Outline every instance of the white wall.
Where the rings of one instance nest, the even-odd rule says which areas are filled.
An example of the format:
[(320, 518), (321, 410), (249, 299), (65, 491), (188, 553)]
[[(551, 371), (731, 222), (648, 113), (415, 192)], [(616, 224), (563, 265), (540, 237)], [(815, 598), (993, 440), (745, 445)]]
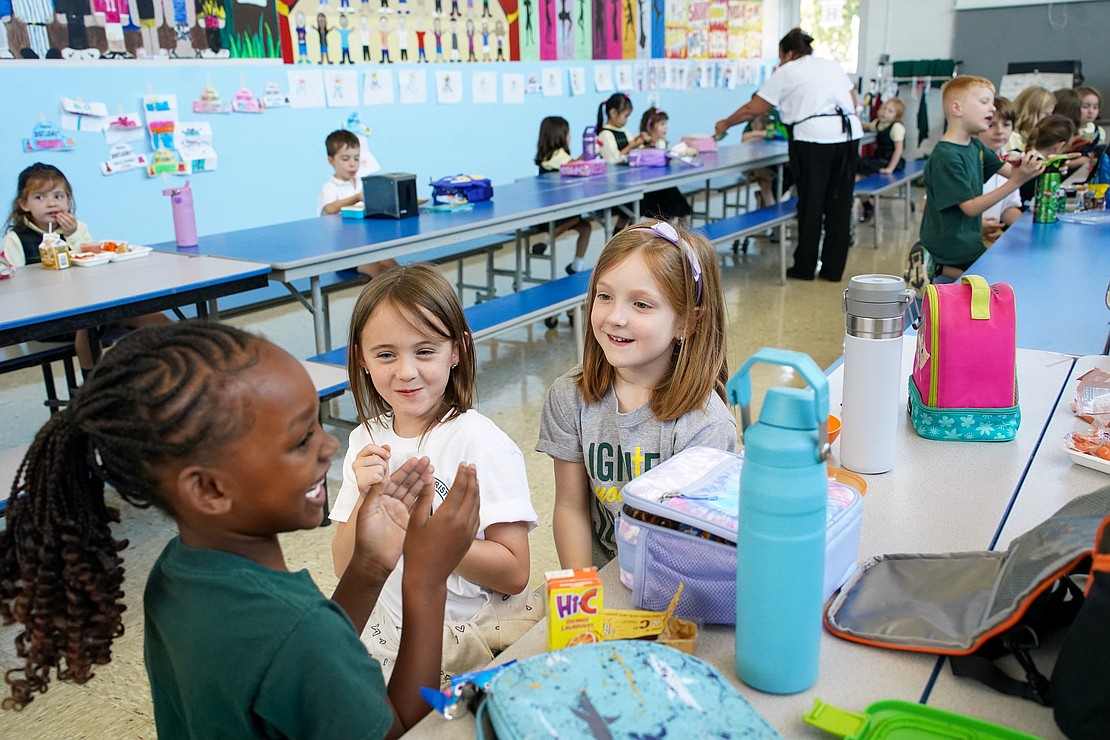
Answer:
[[(905, 0), (861, 0), (861, 31), (858, 75), (862, 80), (862, 89), (866, 92), (878, 68), (880, 55), (889, 54), (891, 62), (922, 59), (951, 58), (953, 53), (956, 15), (955, 0), (917, 0), (911, 4)], [(916, 120), (920, 101), (912, 96), (910, 86), (902, 86), (899, 91), (907, 106), (905, 120), (907, 134), (906, 158), (913, 159), (930, 150), (930, 145), (919, 148)], [(939, 90), (929, 90), (927, 100), (931, 140), (935, 141), (942, 134), (943, 122)], [(892, 72), (889, 65), (884, 73), (889, 76)], [(971, 74), (973, 70), (960, 70)]]

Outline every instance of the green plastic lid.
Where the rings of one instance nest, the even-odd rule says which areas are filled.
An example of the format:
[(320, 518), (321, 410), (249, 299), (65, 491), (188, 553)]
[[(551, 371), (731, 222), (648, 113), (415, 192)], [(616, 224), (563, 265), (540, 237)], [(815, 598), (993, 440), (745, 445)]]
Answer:
[(988, 722), (921, 704), (896, 700), (884, 700), (872, 704), (861, 714), (849, 712), (815, 698), (813, 708), (802, 717), (807, 723), (839, 737), (855, 740), (929, 740), (959, 738), (963, 740), (1035, 740), (1034, 736)]

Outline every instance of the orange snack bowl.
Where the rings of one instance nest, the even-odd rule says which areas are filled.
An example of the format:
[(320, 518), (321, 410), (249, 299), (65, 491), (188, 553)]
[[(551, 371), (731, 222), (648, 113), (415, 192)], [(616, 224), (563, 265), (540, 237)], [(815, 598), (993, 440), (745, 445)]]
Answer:
[(841, 422), (839, 418), (833, 415), (829, 415), (828, 420), (828, 441), (830, 445), (837, 439), (841, 429)]

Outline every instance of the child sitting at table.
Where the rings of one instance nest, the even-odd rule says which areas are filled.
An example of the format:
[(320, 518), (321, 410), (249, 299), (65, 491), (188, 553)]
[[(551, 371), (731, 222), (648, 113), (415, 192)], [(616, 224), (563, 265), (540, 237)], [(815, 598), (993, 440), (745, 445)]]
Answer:
[[(557, 116), (544, 117), (541, 123), (534, 163), (538, 166), (540, 175), (551, 172), (558, 172), (562, 165), (572, 161), (570, 129), (568, 121), (564, 118)], [(577, 234), (575, 257), (567, 269), (568, 273), (581, 271), (585, 265), (585, 256), (592, 230), (589, 220), (578, 216), (573, 216), (556, 222), (554, 232), (556, 238), (572, 228)], [(547, 247), (546, 243), (539, 242), (532, 245), (532, 253), (543, 254)]]
[[(1032, 130), (1027, 140), (1027, 152), (1035, 155), (1042, 160), (1065, 153), (1075, 134), (1075, 125), (1067, 116), (1060, 114), (1053, 114), (1041, 120)], [(1020, 195), (1024, 208), (1029, 209), (1036, 192), (1036, 180), (1029, 180), (1020, 187)], [(1077, 153), (1068, 156), (1076, 158), (1082, 157)]]
[[(664, 220), (686, 222), (692, 213), (692, 208), (677, 187), (670, 187), (645, 193), (640, 205), (640, 212), (642, 216)], [(668, 149), (667, 135), (669, 120), (667, 113), (655, 107), (650, 107), (642, 116), (640, 126), (640, 137), (643, 147), (664, 150)]]
[(717, 254), (705, 237), (656, 221), (637, 224), (614, 236), (602, 250), (590, 282), (586, 304), (590, 309), (582, 362), (554, 382), (544, 401), (536, 450), (553, 458), (555, 498), (552, 526), (561, 568), (601, 567), (616, 556), (616, 523), (622, 504), (621, 490), (631, 479), (686, 448), (701, 445), (732, 451), (736, 448), (736, 423), (724, 400), (724, 384), (728, 377), (725, 335), (725, 312)]
[[(982, 213), (982, 231), (985, 244), (993, 243), (1004, 230), (1018, 220), (1022, 213), (1020, 195), (1015, 191), (1011, 191), (1001, 199)], [(978, 135), (979, 140), (989, 149), (1000, 156), (1005, 153), (1005, 148), (1013, 129), (1015, 111), (1012, 103), (1006, 98), (997, 95), (994, 100), (995, 111), (989, 128)], [(984, 183), (983, 192), (988, 193), (1003, 186), (1007, 179), (996, 173)]]
[[(329, 164), (335, 172), (323, 185), (318, 196), (317, 206), (319, 215), (338, 215), (343, 208), (363, 203), (362, 181), (359, 175), (361, 146), (357, 136), (347, 129), (339, 129), (329, 134), (325, 141)], [(372, 278), (385, 270), (398, 264), (390, 259), (358, 266), (357, 271)]]
[[(976, 137), (990, 127), (994, 111), (994, 84), (986, 78), (962, 75), (947, 82), (942, 89), (942, 102), (947, 128), (925, 166), (926, 201), (920, 232), (920, 241), (910, 249), (907, 281), (912, 285), (925, 284), (938, 275), (948, 279), (958, 278), (985, 250), (982, 232), (981, 213), (1042, 172), (1044, 167), (1037, 154), (1026, 154), (1016, 166), (1003, 162)], [(997, 173), (1008, 179), (1002, 186), (988, 193), (983, 192), (983, 183)], [(931, 256), (935, 267), (932, 275), (921, 274), (927, 261), (922, 258), (925, 251)]]
[[(906, 130), (902, 121), (905, 111), (905, 103), (897, 98), (891, 98), (883, 103), (878, 112), (877, 119), (864, 125), (870, 130), (876, 132), (875, 152), (871, 156), (859, 158), (857, 173), (857, 180), (861, 180), (868, 176), (878, 173), (890, 174), (905, 168), (905, 161), (903, 155)], [(874, 206), (869, 196), (860, 196), (862, 212), (859, 217), (861, 224), (871, 220), (874, 214)]]
[[(785, 141), (784, 127), (779, 122), (779, 114), (777, 108), (773, 108), (766, 113), (754, 116), (747, 124), (742, 134), (742, 142), (778, 140)], [(776, 168), (765, 167), (752, 170), (745, 175), (746, 180), (757, 184), (758, 188), (756, 195), (758, 208), (776, 204), (777, 200), (775, 193)], [(781, 166), (783, 176), (782, 190), (783, 194), (793, 186), (793, 180), (788, 163)]]
[[(351, 433), (343, 468), (343, 482), (330, 517), (338, 523), (332, 548), (335, 571), (342, 578), (351, 567), (362, 510), (373, 498), (373, 486), (412, 458), (427, 455), (435, 469), (436, 496), (431, 505), (434, 521), (449, 503), (457, 469), (466, 464), (476, 471), (480, 500), (480, 523), (477, 536), (460, 562), (439, 581), (447, 586), (447, 604), (440, 635), (426, 635), (428, 640), (442, 639), (444, 677), (481, 668), (543, 617), (542, 597), (527, 589), (530, 572), (529, 531), (537, 525), (523, 455), (513, 441), (489, 419), (473, 408), (476, 380), (474, 343), (457, 294), (437, 268), (417, 263), (384, 272), (365, 287), (352, 310), (348, 348), (348, 376), (360, 423)], [(382, 588), (378, 604), (362, 632), (363, 643), (387, 676), (403, 667), (397, 655), (409, 632), (408, 579), (418, 564), (409, 562), (407, 550)]]
[[(63, 173), (54, 165), (36, 163), (22, 170), (17, 179), (17, 191), (6, 225), (8, 229), (4, 237), (2, 251), (12, 267), (41, 263), (39, 247), (45, 232), (57, 233), (71, 251), (80, 252), (83, 244), (93, 241), (87, 225), (76, 218), (72, 187)], [(76, 355), (83, 371), (90, 372), (95, 362), (88, 330), (79, 330), (71, 337), (58, 337), (58, 341), (73, 341)], [(120, 326), (131, 328), (169, 323), (169, 319), (160, 312), (118, 320)]]
[(1014, 130), (1009, 141), (1006, 146), (1007, 151), (1015, 151), (1022, 152), (1026, 151), (1026, 142), (1034, 126), (1042, 119), (1054, 113), (1056, 104), (1056, 99), (1052, 92), (1043, 87), (1033, 85), (1024, 89), (1014, 98), (1015, 119)]
[[(479, 518), (477, 479), (473, 466), (433, 472), (455, 476), (451, 490), (437, 490), (428, 458), (412, 459), (372, 485), (358, 518), (352, 561), (329, 600), (302, 567), (294, 571), (284, 557), (280, 534), (319, 527), (326, 502), (325, 480), (338, 442), (319, 425), (317, 394), (302, 364), (275, 344), (221, 323), (183, 322), (139, 331), (121, 340), (73, 399), (40, 430), (25, 457), (0, 535), (0, 614), (18, 626), (6, 633), (9, 652), (5, 709), (21, 709), (48, 688), (52, 673), (80, 685), (90, 680), (96, 667), (110, 663), (112, 642), (123, 634), (124, 541), (116, 541), (111, 526), (120, 516), (104, 486), (137, 507), (157, 507), (174, 520), (179, 533), (168, 541), (150, 572), (143, 595), (145, 662), (159, 738), (397, 737), (429, 712), (418, 688), (438, 685), (442, 625), (447, 576), (472, 545)], [(358, 641), (358, 632), (401, 553), (411, 567), (404, 580), (405, 638), (400, 648), (404, 669), (395, 671), (387, 689), (380, 670)], [(433, 502), (445, 497), (432, 518)]]

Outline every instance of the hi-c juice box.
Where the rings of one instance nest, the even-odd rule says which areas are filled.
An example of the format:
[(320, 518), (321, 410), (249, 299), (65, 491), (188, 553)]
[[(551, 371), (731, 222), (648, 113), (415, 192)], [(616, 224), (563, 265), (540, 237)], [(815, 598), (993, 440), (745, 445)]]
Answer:
[(589, 568), (552, 571), (545, 573), (548, 598), (547, 610), (548, 626), (547, 650), (553, 650), (574, 645), (603, 641), (603, 597), (602, 584), (595, 568)]

